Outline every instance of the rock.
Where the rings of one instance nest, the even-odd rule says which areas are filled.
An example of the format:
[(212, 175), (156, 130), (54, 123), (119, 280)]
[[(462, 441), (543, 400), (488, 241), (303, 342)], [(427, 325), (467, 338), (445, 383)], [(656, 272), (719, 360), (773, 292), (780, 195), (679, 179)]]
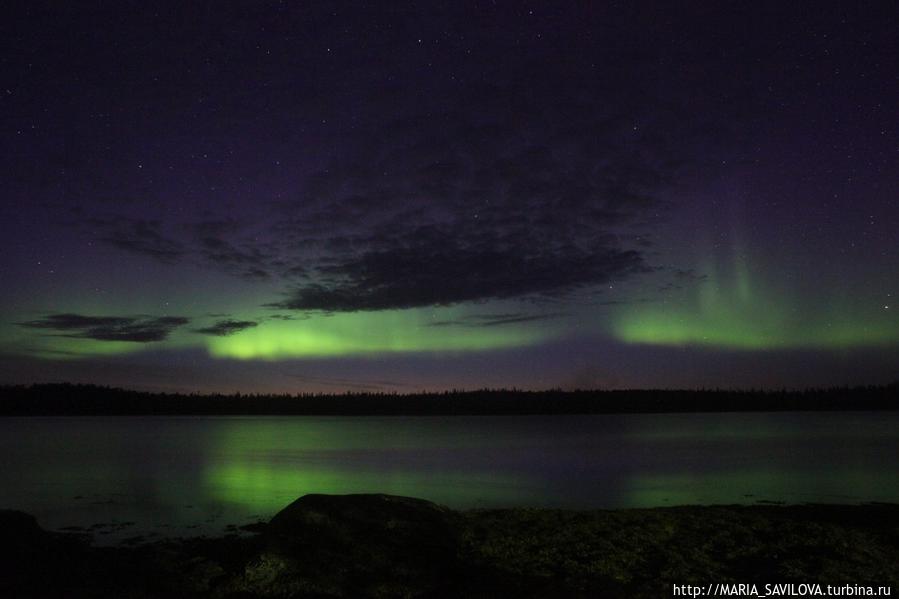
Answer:
[(71, 550), (75, 544), (68, 535), (57, 535), (43, 530), (32, 515), (12, 510), (0, 510), (0, 596), (30, 596), (31, 591), (55, 581), (48, 573), (58, 574), (70, 562)]
[(34, 516), (23, 512), (5, 509), (0, 511), (0, 545), (3, 551), (17, 552), (23, 549), (40, 546), (46, 541), (47, 534), (38, 524)]
[(263, 532), (265, 552), (248, 567), (243, 579), (247, 586), (243, 589), (264, 596), (287, 594), (339, 596), (430, 596), (450, 594), (445, 581), (457, 579), (458, 557), (457, 514), (449, 509), (421, 499), (377, 494), (354, 495), (306, 495), (286, 507), (273, 518)]
[(264, 531), (266, 539), (277, 546), (301, 546), (310, 543), (320, 547), (323, 543), (344, 546), (372, 544), (403, 551), (413, 545), (416, 549), (445, 550), (450, 546), (455, 513), (444, 507), (422, 499), (379, 494), (333, 495), (314, 494), (301, 497), (276, 514)]

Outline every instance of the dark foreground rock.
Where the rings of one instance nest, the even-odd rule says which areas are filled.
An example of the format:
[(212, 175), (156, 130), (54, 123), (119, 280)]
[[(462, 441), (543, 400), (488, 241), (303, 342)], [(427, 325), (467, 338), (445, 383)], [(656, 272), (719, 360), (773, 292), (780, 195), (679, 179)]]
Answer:
[(257, 536), (157, 542), (136, 547), (92, 548), (83, 537), (45, 532), (28, 514), (0, 510), (0, 597), (493, 597), (672, 597), (672, 584), (747, 583), (795, 583), (899, 585), (899, 505), (821, 506), (716, 506), (607, 511), (507, 510), (456, 512), (423, 500), (382, 495), (323, 496), (310, 494), (283, 509)]
[(376, 494), (335, 496), (307, 495), (290, 504), (273, 518), (263, 533), (264, 552), (246, 568), (244, 575), (233, 582), (234, 590), (265, 596), (377, 596), (388, 597), (411, 596), (452, 596), (462, 573), (459, 561), (459, 544), (460, 517), (456, 512), (421, 499)]

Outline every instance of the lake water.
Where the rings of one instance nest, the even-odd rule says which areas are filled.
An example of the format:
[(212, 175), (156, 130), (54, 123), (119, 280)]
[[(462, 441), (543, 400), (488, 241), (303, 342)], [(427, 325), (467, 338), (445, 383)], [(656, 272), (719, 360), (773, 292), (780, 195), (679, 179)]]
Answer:
[(53, 529), (74, 526), (92, 529), (98, 542), (112, 542), (136, 535), (187, 536), (223, 533), (226, 526), (267, 518), (302, 494), (380, 492), (426, 498), (456, 508), (519, 506), (609, 508), (771, 501), (798, 502), (899, 502), (899, 413), (765, 413), (486, 417), (101, 417), (0, 419), (0, 506), (33, 512), (43, 526)]

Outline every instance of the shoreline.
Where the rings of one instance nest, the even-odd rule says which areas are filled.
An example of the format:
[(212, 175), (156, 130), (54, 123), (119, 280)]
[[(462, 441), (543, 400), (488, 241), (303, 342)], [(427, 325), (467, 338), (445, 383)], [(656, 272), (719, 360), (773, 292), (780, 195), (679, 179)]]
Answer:
[(899, 504), (869, 503), (854, 505), (829, 504), (684, 506), (611, 510), (565, 510), (532, 508), (453, 510), (419, 499), (382, 495), (306, 495), (284, 508), (265, 525), (219, 537), (163, 539), (128, 546), (94, 547), (80, 535), (43, 531), (32, 517), (20, 512), (0, 511), (3, 573), (0, 594), (16, 596), (116, 597), (343, 597), (407, 596), (412, 597), (520, 597), (569, 596), (636, 597), (671, 596), (672, 584), (757, 583), (880, 584), (899, 589)]
[(90, 385), (64, 384), (0, 385), (0, 416), (251, 415), (368, 416), (532, 415), (788, 412), (899, 411), (899, 383), (880, 386), (793, 390), (682, 390), (660, 389), (598, 390), (545, 390), (489, 389), (444, 392), (303, 394), (211, 394), (159, 393)]

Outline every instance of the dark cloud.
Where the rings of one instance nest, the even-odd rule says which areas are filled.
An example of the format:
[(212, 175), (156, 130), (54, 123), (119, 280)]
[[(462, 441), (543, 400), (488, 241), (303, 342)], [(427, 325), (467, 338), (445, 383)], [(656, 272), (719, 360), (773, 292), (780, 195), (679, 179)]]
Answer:
[(242, 223), (232, 218), (226, 219), (214, 219), (189, 223), (186, 227), (193, 250), (201, 262), (249, 281), (264, 281), (272, 277), (272, 270), (277, 269), (282, 264), (275, 244), (264, 244), (244, 237), (252, 224)]
[(255, 327), (259, 324), (254, 321), (220, 320), (212, 325), (194, 330), (194, 332), (208, 335), (221, 336), (226, 336), (234, 334), (249, 328)]
[(659, 292), (664, 292), (678, 290), (682, 289), (706, 282), (708, 279), (708, 274), (699, 273), (692, 269), (685, 269), (675, 268), (672, 272), (670, 280), (666, 281), (658, 287)]
[(413, 234), (408, 244), (386, 241), (357, 255), (351, 255), (319, 268), (320, 277), (317, 282), (298, 288), (274, 306), (288, 309), (335, 311), (376, 310), (415, 307), (494, 299), (509, 299), (530, 296), (560, 296), (590, 285), (602, 284), (650, 270), (639, 252), (614, 247), (600, 240), (588, 246), (561, 240), (547, 240), (545, 244), (497, 239), (492, 231), (468, 239), (452, 236), (438, 230), (423, 234)]
[[(732, 138), (731, 116), (745, 113), (752, 90), (740, 77), (705, 77), (706, 72), (727, 73), (717, 59), (686, 41), (657, 47), (636, 42), (627, 27), (611, 27), (603, 17), (559, 9), (558, 28), (521, 44), (532, 23), (522, 22), (516, 35), (496, 13), (494, 25), (471, 26), (468, 11), (447, 5), (441, 20), (441, 51), (431, 58), (448, 64), (424, 64), (402, 51), (404, 40), (376, 37), (384, 46), (377, 65), (341, 64), (338, 79), (321, 73), (316, 87), (284, 104), (293, 113), (317, 114), (308, 132), (311, 139), (338, 123), (316, 159), (293, 163), (292, 191), (259, 201), (242, 214), (203, 212), (169, 238), (157, 222), (120, 220), (103, 229), (101, 238), (115, 247), (170, 263), (183, 259), (253, 282), (281, 282), (286, 294), (271, 306), (286, 309), (329, 312), (394, 309), (507, 299), (560, 299), (654, 270), (650, 258), (655, 230), (665, 222), (676, 189), (685, 177), (708, 176), (718, 148)], [(580, 32), (589, 17), (595, 38), (560, 35), (564, 28)], [(418, 24), (391, 12), (397, 30)], [(324, 13), (321, 34), (332, 41)], [(343, 88), (351, 80), (352, 94)]]
[(429, 326), (439, 327), (448, 326), (479, 327), (487, 327), (555, 319), (565, 315), (560, 313), (538, 314), (516, 313), (505, 313), (503, 314), (479, 314), (469, 315), (459, 319), (438, 321), (431, 322)]
[(88, 316), (71, 313), (49, 314), (40, 319), (19, 323), (23, 327), (53, 331), (55, 335), (106, 341), (127, 341), (145, 343), (165, 340), (174, 329), (189, 323), (189, 318), (169, 316), (161, 317), (138, 316), (130, 317), (108, 316)]
[(658, 302), (659, 300), (655, 298), (648, 298), (644, 297), (642, 298), (624, 298), (612, 300), (604, 300), (595, 302), (595, 305), (602, 306), (619, 306), (652, 303)]
[(87, 227), (89, 235), (101, 242), (127, 252), (145, 256), (166, 264), (189, 262), (202, 266), (207, 266), (250, 281), (265, 281), (270, 279), (276, 272), (288, 277), (295, 276), (301, 272), (301, 268), (287, 263), (280, 255), (277, 242), (266, 243), (244, 238), (248, 231), (250, 224), (231, 219), (216, 219), (195, 221), (182, 226), (170, 225), (167, 229), (160, 220), (127, 217), (122, 215), (102, 216), (87, 216), (75, 215), (82, 227)]
[(167, 264), (172, 264), (180, 261), (187, 252), (187, 248), (180, 242), (164, 233), (162, 224), (159, 220), (132, 218), (115, 216), (102, 218), (89, 218), (86, 223), (93, 227), (99, 241), (133, 254), (143, 255)]
[(698, 167), (695, 149), (714, 131), (718, 140), (727, 137), (720, 122), (710, 129), (694, 98), (691, 104), (646, 87), (647, 78), (660, 83), (670, 75), (659, 71), (649, 56), (634, 58), (631, 65), (643, 74), (635, 77), (609, 68), (596, 73), (591, 56), (566, 54), (564, 74), (556, 74), (559, 57), (550, 49), (521, 61), (519, 57), (490, 66), (471, 66), (479, 76), (465, 86), (438, 86), (423, 106), (386, 91), (371, 101), (386, 110), (383, 124), (360, 134), (318, 172), (309, 177), (295, 201), (280, 203), (282, 220), (273, 226), (279, 237), (308, 257), (305, 276), (275, 307), (300, 310), (343, 311), (394, 309), (515, 298), (561, 298), (654, 270), (648, 258), (654, 230), (667, 218), (671, 193), (682, 175)]
[(198, 250), (203, 260), (207, 263), (236, 276), (250, 280), (267, 280), (271, 276), (266, 268), (270, 259), (255, 248), (246, 249), (237, 247), (228, 241), (215, 237), (204, 237), (199, 240)]

